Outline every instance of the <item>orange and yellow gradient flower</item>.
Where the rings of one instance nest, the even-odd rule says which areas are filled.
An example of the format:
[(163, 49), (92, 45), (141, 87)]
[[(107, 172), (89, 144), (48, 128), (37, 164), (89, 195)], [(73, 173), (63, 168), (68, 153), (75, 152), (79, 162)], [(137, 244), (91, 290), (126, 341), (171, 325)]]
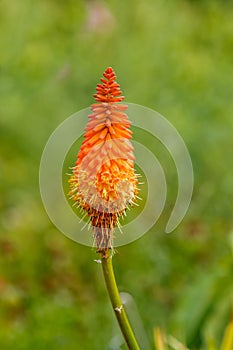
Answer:
[(97, 84), (95, 97), (96, 103), (91, 106), (92, 113), (88, 116), (89, 120), (85, 129), (84, 140), (77, 156), (77, 160), (71, 176), (69, 180), (70, 186), (69, 196), (76, 202), (77, 206), (83, 209), (89, 217), (89, 224), (92, 228), (94, 239), (94, 246), (96, 246), (98, 252), (102, 252), (113, 247), (113, 235), (115, 226), (120, 226), (119, 219), (121, 215), (126, 215), (126, 209), (134, 204), (136, 200), (138, 191), (138, 181), (134, 169), (134, 160), (133, 147), (130, 141), (132, 137), (132, 133), (130, 129), (130, 122), (125, 112), (128, 106), (120, 103), (124, 98), (121, 94), (119, 84), (115, 81), (116, 76), (112, 68), (108, 67), (103, 75), (105, 77), (100, 79), (102, 84)]

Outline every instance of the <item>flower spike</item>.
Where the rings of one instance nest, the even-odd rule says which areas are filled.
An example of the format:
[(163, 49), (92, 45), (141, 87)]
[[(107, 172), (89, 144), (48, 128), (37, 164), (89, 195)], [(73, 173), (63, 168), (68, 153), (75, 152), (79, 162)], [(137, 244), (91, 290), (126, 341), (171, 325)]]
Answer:
[(114, 229), (119, 223), (119, 217), (125, 214), (127, 207), (132, 205), (136, 201), (138, 180), (134, 170), (134, 160), (133, 147), (130, 141), (132, 137), (132, 133), (130, 129), (130, 122), (125, 112), (127, 105), (119, 104), (124, 98), (121, 94), (119, 84), (115, 81), (116, 76), (112, 68), (110, 67), (105, 71), (101, 80), (102, 84), (97, 84), (95, 97), (96, 103), (91, 106), (92, 113), (88, 116), (89, 120), (85, 129), (84, 139), (81, 147), (78, 153), (77, 160), (71, 176), (69, 180), (70, 184), (70, 195), (75, 202), (86, 212), (89, 217), (94, 237), (94, 244), (97, 248), (97, 252), (102, 252), (113, 247), (113, 235)]

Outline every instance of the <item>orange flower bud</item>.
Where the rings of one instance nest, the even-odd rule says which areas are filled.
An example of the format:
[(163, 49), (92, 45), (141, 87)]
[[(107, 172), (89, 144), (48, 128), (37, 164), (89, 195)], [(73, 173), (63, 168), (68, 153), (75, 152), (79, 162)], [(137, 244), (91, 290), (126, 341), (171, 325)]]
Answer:
[(112, 68), (110, 67), (105, 71), (101, 80), (102, 84), (97, 84), (95, 99), (98, 103), (93, 104), (91, 107), (93, 113), (88, 116), (89, 120), (85, 129), (84, 140), (78, 154), (76, 164), (69, 180), (70, 184), (70, 194), (73, 200), (88, 214), (94, 237), (94, 244), (99, 252), (107, 249), (112, 248), (114, 227), (119, 224), (119, 217), (124, 214), (128, 206), (133, 205), (138, 191), (137, 186), (138, 182), (137, 177), (134, 171), (134, 160), (133, 147), (130, 141), (132, 137), (132, 133), (130, 129), (130, 122), (125, 112), (127, 105), (117, 104), (125, 98), (121, 94), (119, 84), (115, 81), (116, 76)]

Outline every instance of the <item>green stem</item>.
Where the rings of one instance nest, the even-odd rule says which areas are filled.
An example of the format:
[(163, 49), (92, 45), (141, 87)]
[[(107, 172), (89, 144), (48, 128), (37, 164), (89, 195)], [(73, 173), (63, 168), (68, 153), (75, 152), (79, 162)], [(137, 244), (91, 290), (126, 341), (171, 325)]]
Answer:
[(111, 302), (114, 312), (125, 340), (129, 350), (140, 350), (136, 340), (135, 336), (131, 327), (121, 300), (114, 274), (112, 263), (112, 257), (109, 253), (109, 249), (102, 254), (102, 267), (106, 285)]

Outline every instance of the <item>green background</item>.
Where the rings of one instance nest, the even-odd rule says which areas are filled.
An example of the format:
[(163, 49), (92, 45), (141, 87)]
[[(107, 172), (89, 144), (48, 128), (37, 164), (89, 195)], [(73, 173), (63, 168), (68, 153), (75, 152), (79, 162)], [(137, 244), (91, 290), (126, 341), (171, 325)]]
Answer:
[(218, 347), (232, 311), (233, 241), (232, 200), (233, 188), (232, 155), (233, 141), (233, 106), (232, 102), (233, 80), (233, 5), (231, 1), (185, 0), (106, 1), (2, 0), (0, 4), (0, 193), (0, 349), (68, 349), (109, 349), (113, 337), (119, 334), (105, 289), (100, 266), (93, 261), (98, 257), (94, 250), (70, 241), (55, 228), (47, 216), (40, 199), (38, 173), (41, 154), (49, 135), (68, 116), (92, 103), (96, 85), (107, 66), (113, 67), (127, 101), (143, 105), (158, 111), (172, 123), (182, 136), (190, 152), (194, 168), (195, 184), (192, 201), (188, 212), (181, 224), (172, 234), (166, 235), (164, 229), (174, 203), (177, 187), (177, 180), (174, 165), (167, 152), (158, 142), (156, 154), (163, 165), (168, 181), (168, 196), (164, 211), (156, 226), (140, 239), (130, 245), (118, 248), (114, 263), (120, 290), (129, 292), (134, 299), (152, 349), (152, 329), (157, 325), (193, 349), (205, 349), (207, 342), (215, 341)]

